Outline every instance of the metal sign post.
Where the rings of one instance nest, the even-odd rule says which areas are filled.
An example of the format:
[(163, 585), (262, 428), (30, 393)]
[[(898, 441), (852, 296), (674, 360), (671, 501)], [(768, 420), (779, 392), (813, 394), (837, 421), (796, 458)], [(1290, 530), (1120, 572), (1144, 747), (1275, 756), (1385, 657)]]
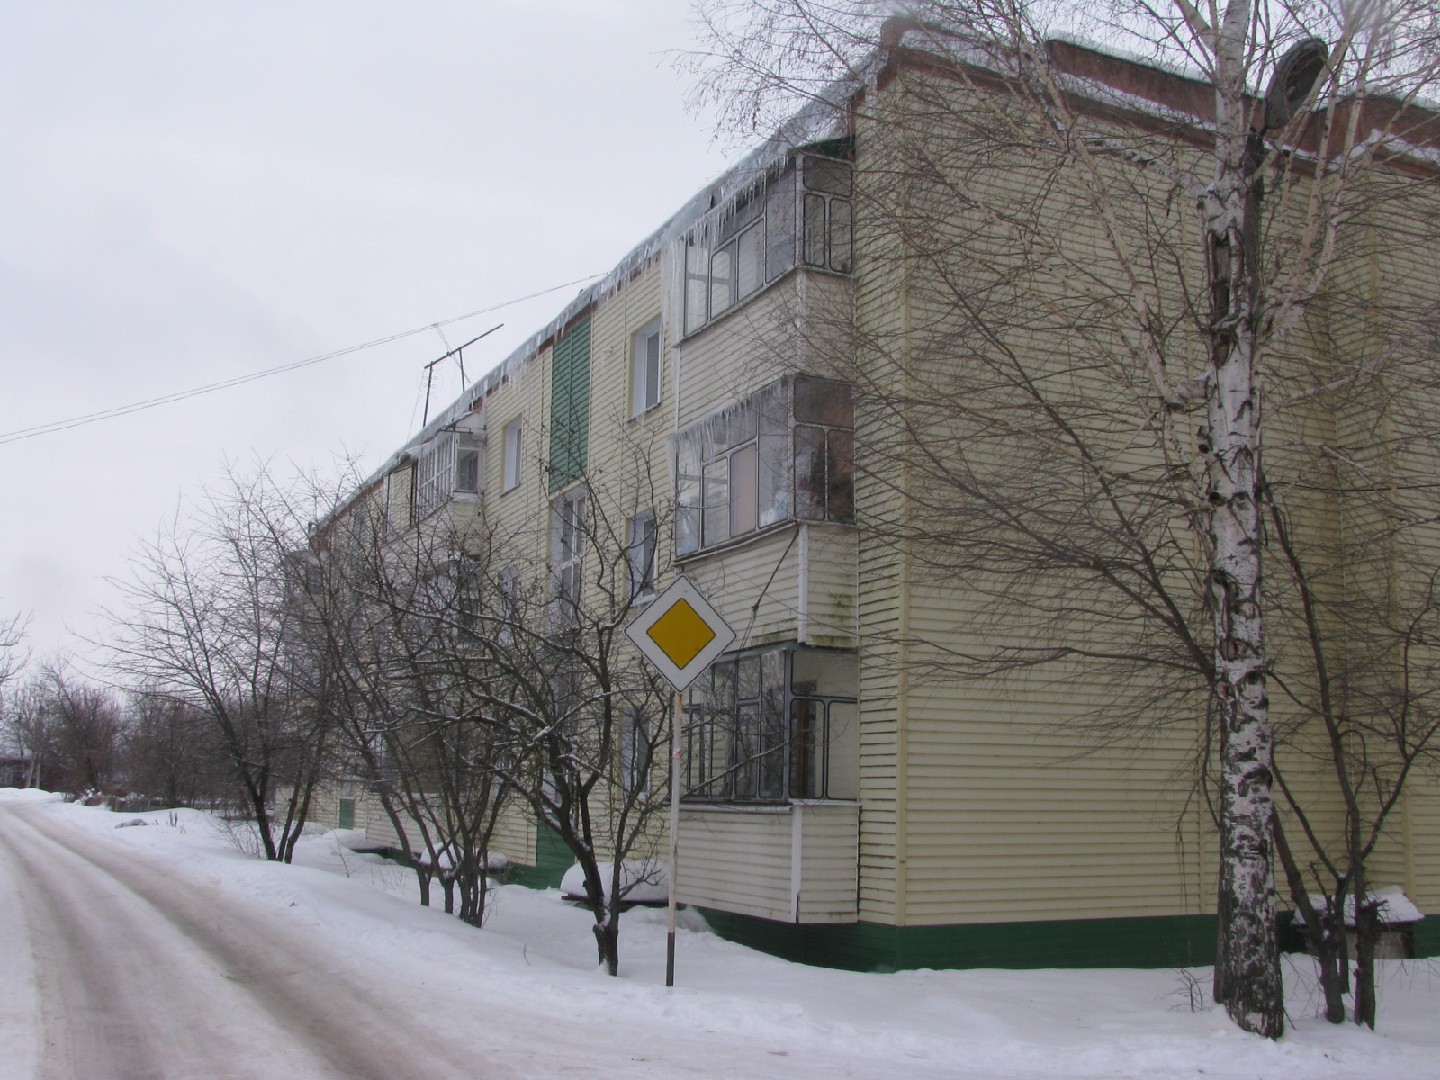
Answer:
[(681, 725), (684, 714), (684, 692), (676, 690), (672, 728), (670, 783), (669, 864), (667, 910), (666, 987), (673, 987), (674, 981), (677, 901), (676, 884), (679, 843), (678, 839), (681, 768)]
[(735, 641), (735, 633), (687, 579), (680, 577), (647, 607), (624, 631), (646, 659), (675, 687), (671, 748), (666, 987), (674, 986), (674, 973), (679, 843), (678, 839), (681, 778), (681, 727), (684, 715), (684, 689)]

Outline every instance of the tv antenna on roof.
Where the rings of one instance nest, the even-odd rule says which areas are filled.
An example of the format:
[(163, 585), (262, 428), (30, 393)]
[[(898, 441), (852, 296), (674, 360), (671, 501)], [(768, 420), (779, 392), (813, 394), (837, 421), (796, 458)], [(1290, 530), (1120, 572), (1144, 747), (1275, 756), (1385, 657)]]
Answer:
[(424, 410), (422, 422), (422, 428), (428, 424), (428, 415), (431, 391), (433, 383), (433, 370), (439, 364), (453, 356), (458, 357), (462, 381), (464, 383), (464, 370), (463, 349), (471, 345), (503, 327), (503, 323), (495, 326), (447, 352), (426, 364), (427, 379)]

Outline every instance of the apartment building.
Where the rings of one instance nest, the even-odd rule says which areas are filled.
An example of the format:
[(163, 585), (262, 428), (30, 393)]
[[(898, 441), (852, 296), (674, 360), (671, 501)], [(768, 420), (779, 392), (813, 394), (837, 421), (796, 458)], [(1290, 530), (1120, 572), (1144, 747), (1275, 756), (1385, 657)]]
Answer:
[[(1194, 228), (1162, 178), (1140, 169), (1111, 223), (1062, 182), (1064, 150), (1040, 161), (1027, 141), (969, 128), (979, 96), (1003, 95), (1003, 77), (983, 58), (899, 36), (861, 78), (806, 111), (685, 207), (422, 430), (372, 477), (351, 507), (391, 533), (444, 526), (502, 556), (514, 573), (569, 604), (615, 604), (616, 589), (597, 596), (596, 537), (610, 544), (629, 612), (682, 572), (738, 631), (735, 645), (685, 696), (678, 893), (723, 933), (810, 962), (865, 968), (1207, 963), (1213, 952), (1216, 843), (1202, 766), (1211, 752), (1204, 687), (1173, 631), (1197, 608), (1194, 540), (1162, 511), (1177, 481), (1156, 478), (1167, 449), (1119, 380), (1136, 350), (1116, 306), (1129, 289), (1112, 257), (1117, 234), (1154, 239), (1144, 258), (1161, 306), (1178, 311), (1201, 277)], [(1306, 447), (1361, 447), (1363, 467), (1411, 477), (1432, 468), (1439, 399), (1428, 380), (1400, 402), (1389, 388), (1330, 380), (1331, 394), (1308, 394), (1315, 367), (1338, 370), (1354, 356), (1434, 347), (1437, 294), (1422, 269), (1424, 251), (1386, 239), (1434, 216), (1437, 119), (1411, 106), (1409, 142), (1394, 148), (1386, 175), (1419, 201), (1377, 200), (1339, 234), (1353, 246), (1275, 379), (1296, 404), (1275, 414), (1274, 482), (1291, 483), (1317, 466)], [(1074, 112), (1185, 154), (1204, 125), (1204, 87), (1181, 76), (1067, 43), (1052, 43)], [(1341, 482), (1288, 503), (1324, 537), (1296, 557), (1358, 572), (1322, 574), (1313, 588), (1338, 619), (1426, 567), (1409, 556), (1439, 540), (1425, 524), (1404, 544)], [(1418, 759), (1372, 857), (1373, 884), (1401, 887), (1420, 909), (1440, 916), (1440, 784)], [(1319, 737), (1307, 727), (1304, 642), (1283, 627), (1275, 633), (1284, 773), (1318, 833), (1341, 829)], [(511, 809), (491, 845), (540, 880), (569, 863), (544, 824)], [(337, 794), (336, 813), (382, 842), (394, 832), (358, 787)], [(1432, 511), (1419, 485), (1396, 490), (1385, 512), (1420, 522)], [(1143, 588), (1103, 564), (1138, 549), (1154, 560)], [(1396, 670), (1381, 663), (1354, 675), (1378, 701)], [(1065, 551), (1029, 526), (1043, 512), (1057, 536), (1096, 537)], [(1416, 314), (1408, 331), (1376, 325), (1385, 302)], [(1117, 521), (1152, 538), (1136, 549), (1113, 535)], [(1276, 574), (1279, 603), (1300, 605), (1298, 587)], [(1413, 947), (1433, 954), (1440, 937), (1420, 923)], [(1177, 354), (1195, 358), (1177, 317)], [(1091, 489), (1108, 475), (1121, 493)]]

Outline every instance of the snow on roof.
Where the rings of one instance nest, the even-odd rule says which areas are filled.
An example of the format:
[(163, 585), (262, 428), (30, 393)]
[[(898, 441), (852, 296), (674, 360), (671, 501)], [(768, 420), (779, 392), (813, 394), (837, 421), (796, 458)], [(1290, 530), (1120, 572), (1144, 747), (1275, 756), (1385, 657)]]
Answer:
[(486, 395), (519, 370), (593, 304), (612, 295), (635, 274), (659, 257), (668, 244), (680, 237), (715, 207), (722, 206), (771, 168), (783, 164), (792, 151), (845, 134), (848, 123), (846, 105), (855, 93), (872, 83), (879, 66), (878, 52), (865, 67), (851, 76), (834, 81), (780, 126), (772, 136), (691, 197), (682, 207), (632, 249), (601, 279), (584, 288), (553, 318), (513, 350), (502, 362), (474, 382), (360, 484), (361, 492), (412, 456), (416, 449), (481, 406)]
[[(1015, 73), (1006, 49), (990, 46), (973, 34), (904, 20), (856, 69), (826, 86), (778, 128), (773, 135), (696, 194), (623, 257), (604, 277), (581, 290), (557, 315), (518, 346), (503, 361), (472, 384), (382, 464), (358, 489), (363, 491), (413, 456), (416, 449), (482, 406), (486, 394), (514, 375), (591, 305), (610, 296), (712, 210), (722, 206), (797, 149), (848, 133), (848, 106), (857, 94), (872, 90), (892, 48), (914, 49), (1003, 75)], [(1072, 54), (1072, 63), (1062, 60), (1057, 79), (1066, 90), (1098, 104), (1154, 116), (1170, 122), (1205, 128), (1210, 121), (1182, 100), (1208, 88), (1196, 74), (1095, 44), (1063, 33), (1043, 43), (1053, 56), (1058, 47)], [(1172, 101), (1117, 86), (1098, 73), (1106, 61), (1117, 61), (1140, 72), (1160, 72), (1170, 83), (1169, 92), (1179, 95)], [(1440, 152), (1391, 139), (1395, 151), (1434, 158)], [(1084, 55), (1092, 72), (1074, 70), (1073, 56)]]

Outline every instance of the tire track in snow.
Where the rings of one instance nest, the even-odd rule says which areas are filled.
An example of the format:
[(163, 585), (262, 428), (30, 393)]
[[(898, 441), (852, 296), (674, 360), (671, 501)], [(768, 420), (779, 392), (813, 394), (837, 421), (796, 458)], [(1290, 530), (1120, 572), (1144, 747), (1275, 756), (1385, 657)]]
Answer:
[(144, 864), (102, 849), (80, 833), (57, 834), (8, 806), (0, 815), (0, 845), (27, 876), (21, 887), (32, 938), (43, 1028), (40, 1075), (48, 1080), (148, 1080), (152, 1078), (225, 1078), (334, 1077), (381, 1080), (410, 1076), (507, 1076), (474, 1048), (449, 1045), (433, 1033), (406, 1045), (401, 1008), (352, 985), (292, 933), (227, 907), (217, 890), (195, 890), (174, 883)]

